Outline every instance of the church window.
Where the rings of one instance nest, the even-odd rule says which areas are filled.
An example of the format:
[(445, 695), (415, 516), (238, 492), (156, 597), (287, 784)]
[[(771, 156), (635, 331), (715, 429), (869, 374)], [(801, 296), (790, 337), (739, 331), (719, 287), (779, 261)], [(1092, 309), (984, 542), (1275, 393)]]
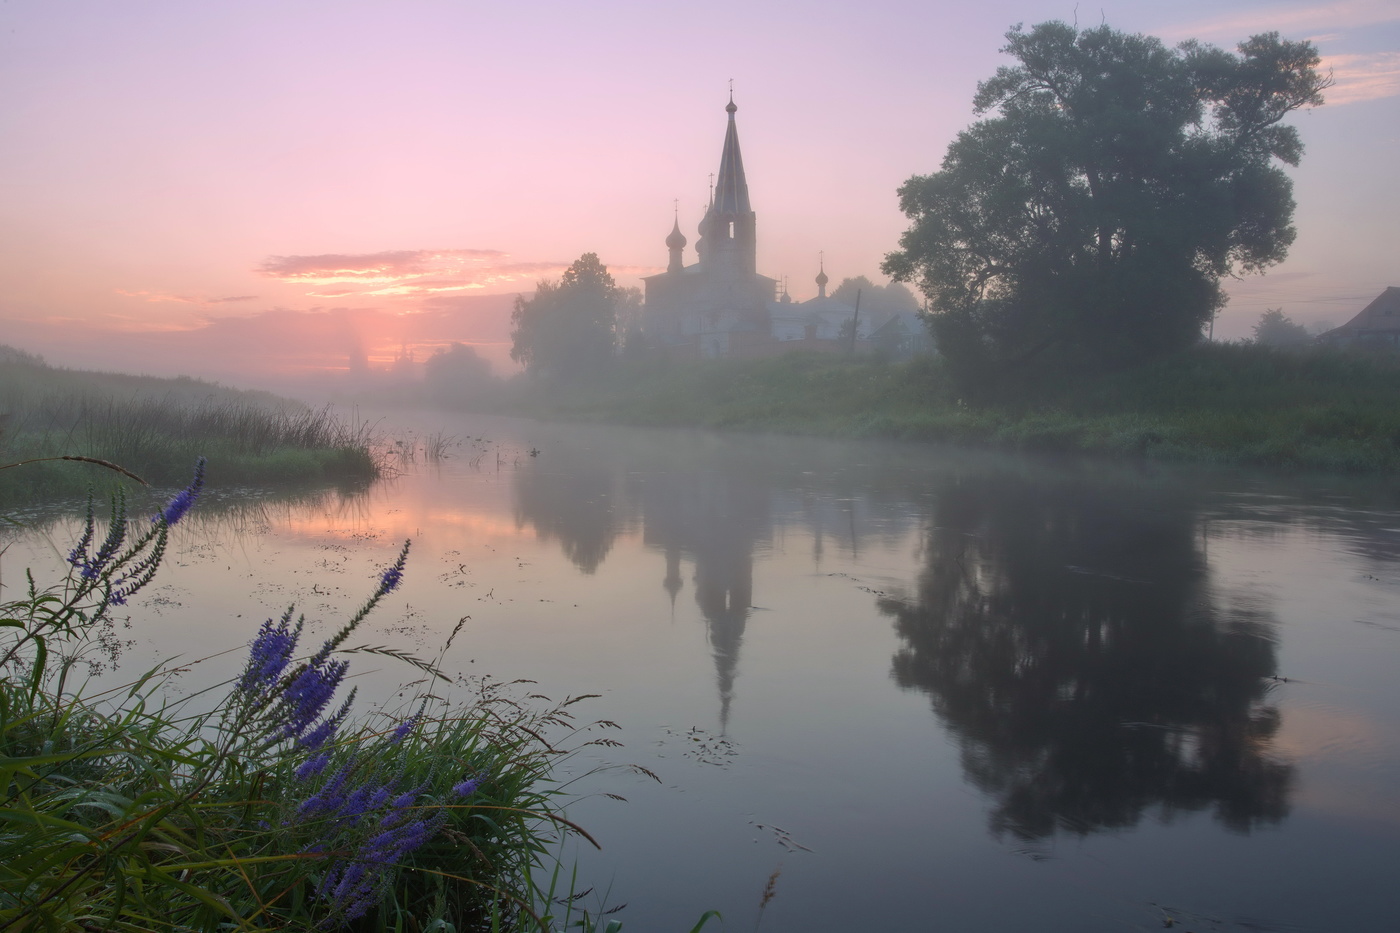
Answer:
[(730, 239), (734, 238), (735, 234), (735, 223), (731, 220), (728, 225), (728, 234)]

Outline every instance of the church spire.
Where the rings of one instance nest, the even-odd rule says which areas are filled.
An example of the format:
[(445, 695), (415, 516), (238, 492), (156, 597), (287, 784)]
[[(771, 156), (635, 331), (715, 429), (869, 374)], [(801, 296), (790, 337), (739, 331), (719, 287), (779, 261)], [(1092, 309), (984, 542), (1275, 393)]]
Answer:
[(746, 214), (752, 211), (740, 150), (735, 119), (737, 107), (733, 101), (731, 89), (730, 100), (725, 109), (728, 115), (728, 124), (722, 154), (720, 169), (715, 191), (714, 208), (718, 214)]
[(701, 236), (696, 246), (702, 264), (707, 267), (731, 269), (734, 276), (754, 275), (756, 262), (756, 219), (750, 203), (748, 189), (739, 146), (735, 117), (738, 108), (733, 102), (731, 89), (730, 100), (725, 108), (728, 118), (719, 172), (712, 191), (712, 202), (702, 222)]
[(827, 298), (826, 289), (829, 279), (824, 270), (824, 251), (819, 258), (819, 272), (815, 280), (819, 290), (818, 298)]

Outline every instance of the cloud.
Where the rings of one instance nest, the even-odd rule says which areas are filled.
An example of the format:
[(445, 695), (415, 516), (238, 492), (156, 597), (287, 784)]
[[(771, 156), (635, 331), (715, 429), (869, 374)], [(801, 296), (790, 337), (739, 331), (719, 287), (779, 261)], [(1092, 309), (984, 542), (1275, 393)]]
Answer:
[(1372, 54), (1346, 54), (1323, 57), (1321, 68), (1332, 70), (1335, 84), (1325, 92), (1326, 102), (1330, 105), (1340, 105), (1400, 95), (1400, 52), (1381, 52)]
[[(256, 271), (287, 284), (314, 287), (304, 293), (309, 297), (330, 300), (362, 298), (419, 299), (513, 286), (532, 287), (539, 279), (559, 277), (571, 264), (561, 260), (516, 261), (503, 251), (491, 249), (453, 249), (449, 250), (393, 250), (362, 254), (329, 254), (268, 257)], [(655, 266), (616, 266), (611, 270), (620, 275), (645, 274), (662, 271)]]
[(116, 289), (117, 293), (127, 297), (139, 298), (149, 302), (161, 303), (168, 302), (209, 305), (241, 302), (255, 300), (259, 296), (251, 295), (246, 295), (211, 298), (196, 297), (171, 294), (146, 290), (130, 291), (122, 289)]
[[(427, 298), (516, 285), (532, 286), (538, 279), (559, 277), (570, 265), (567, 261), (512, 261), (506, 252), (492, 249), (455, 249), (447, 250), (391, 250), (373, 253), (271, 256), (255, 271), (288, 284), (316, 287), (304, 293), (309, 297), (330, 300), (361, 298)], [(613, 266), (610, 270), (619, 275), (642, 275), (662, 271), (657, 266)]]
[(447, 270), (497, 259), (506, 255), (498, 250), (459, 249), (455, 250), (395, 250), (364, 254), (336, 254), (271, 256), (256, 270), (259, 274), (286, 282), (315, 284), (356, 283), (387, 283), (441, 273)]
[(276, 307), (247, 314), (205, 311), (182, 314), (179, 321), (155, 320), (141, 313), (108, 313), (96, 318), (65, 318), (54, 315), (5, 322), (7, 341), (39, 353), (59, 365), (211, 378), (243, 384), (301, 379), (309, 374), (347, 372), (353, 360), (365, 360), (373, 368), (384, 369), (405, 350), (420, 362), (455, 341), (473, 346), (503, 373), (515, 370), (509, 355), (513, 294), (436, 295), (416, 302), (416, 309), (331, 307), (313, 308)]
[[(1305, 36), (1316, 45), (1343, 42), (1347, 37), (1345, 30), (1359, 30), (1400, 21), (1400, 4), (1392, 0), (1344, 0), (1336, 3), (1273, 6), (1231, 13), (1219, 17), (1165, 30), (1164, 35), (1173, 38), (1197, 38), (1231, 44), (1249, 35), (1267, 31), (1278, 31), (1288, 35)], [(1336, 84), (1324, 93), (1327, 104), (1336, 106), (1400, 95), (1400, 52), (1383, 51), (1374, 53), (1323, 55), (1320, 69), (1323, 73), (1332, 72)]]
[(198, 299), (192, 297), (156, 292), (145, 290), (130, 291), (122, 289), (116, 289), (117, 293), (127, 297), (138, 298), (150, 302), (172, 302), (196, 304), (201, 303)]
[(1231, 13), (1215, 18), (1164, 30), (1164, 34), (1176, 38), (1195, 38), (1232, 42), (1260, 32), (1275, 31), (1292, 34), (1315, 35), (1400, 21), (1400, 6), (1393, 0), (1341, 0), (1341, 2), (1304, 5), (1287, 4)]
[(615, 276), (642, 276), (656, 274), (665, 271), (665, 267), (654, 265), (617, 265), (607, 264), (608, 272)]
[(569, 263), (558, 261), (510, 261), (508, 253), (493, 249), (453, 249), (445, 250), (391, 250), (373, 253), (271, 256), (256, 270), (259, 274), (296, 286), (314, 286), (305, 293), (308, 297), (332, 300), (361, 298), (420, 299), (446, 294), (458, 294), (520, 283), (532, 284), (537, 278), (560, 275)]

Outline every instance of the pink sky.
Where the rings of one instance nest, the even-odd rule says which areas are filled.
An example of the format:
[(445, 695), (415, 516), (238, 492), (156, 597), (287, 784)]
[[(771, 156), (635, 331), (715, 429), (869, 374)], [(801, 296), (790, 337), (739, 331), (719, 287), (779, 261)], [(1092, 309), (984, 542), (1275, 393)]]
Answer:
[[(1074, 16), (1073, 3), (870, 0), (862, 3), (473, 3), (461, 0), (193, 3), (170, 0), (7, 0), (0, 20), (0, 340), (63, 364), (251, 382), (270, 372), (343, 365), (355, 345), (382, 361), (405, 345), (423, 355), (449, 339), (473, 343), (499, 362), (506, 356), (509, 298), (593, 250), (625, 285), (664, 266), (674, 198), (691, 243), (723, 141), (727, 80), (734, 79), (740, 136), (759, 232), (759, 272), (789, 279), (796, 298), (810, 297), (821, 250), (831, 277), (872, 276), (906, 224), (894, 191), (910, 175), (935, 171), (949, 141), (970, 122), (974, 86), (1008, 61), (998, 53), (1008, 26)], [(1193, 37), (1224, 46), (1266, 29), (1316, 41), (1339, 80), (1326, 107), (1294, 117), (1309, 150), (1294, 177), (1299, 237), (1286, 264), (1231, 286), (1234, 299), (1217, 323), (1216, 337), (1245, 337), (1263, 309), (1278, 306), (1299, 322), (1341, 324), (1387, 285), (1400, 285), (1400, 4), (1392, 0), (1119, 2), (1099, 3), (1080, 18), (1177, 41)]]

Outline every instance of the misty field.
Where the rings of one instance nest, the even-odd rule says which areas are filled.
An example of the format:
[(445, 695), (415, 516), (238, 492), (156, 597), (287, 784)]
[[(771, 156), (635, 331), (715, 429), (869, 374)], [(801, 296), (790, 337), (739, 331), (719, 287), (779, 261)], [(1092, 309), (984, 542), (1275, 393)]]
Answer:
[(1008, 449), (1349, 472), (1380, 472), (1400, 467), (1400, 358), (1329, 350), (1286, 351), (1241, 344), (1208, 344), (1172, 354), (1144, 366), (1111, 371), (1067, 367), (1031, 374), (1002, 372), (977, 381), (956, 383), (940, 360), (929, 358), (900, 363), (831, 355), (795, 354), (765, 360), (633, 361), (566, 393), (521, 385), (508, 407), (538, 417), (801, 434), (904, 439)]
[(189, 378), (164, 379), (52, 368), (28, 354), (0, 348), (0, 421), (0, 463), (40, 461), (0, 472), (0, 500), (9, 501), (80, 494), (90, 483), (107, 484), (116, 474), (72, 463), (45, 459), (77, 456), (111, 461), (157, 485), (178, 484), (189, 464), (202, 455), (209, 458), (211, 479), (222, 484), (270, 484), (367, 481), (377, 475), (367, 427), (346, 424), (327, 409), (314, 409), (264, 392), (240, 391)]

